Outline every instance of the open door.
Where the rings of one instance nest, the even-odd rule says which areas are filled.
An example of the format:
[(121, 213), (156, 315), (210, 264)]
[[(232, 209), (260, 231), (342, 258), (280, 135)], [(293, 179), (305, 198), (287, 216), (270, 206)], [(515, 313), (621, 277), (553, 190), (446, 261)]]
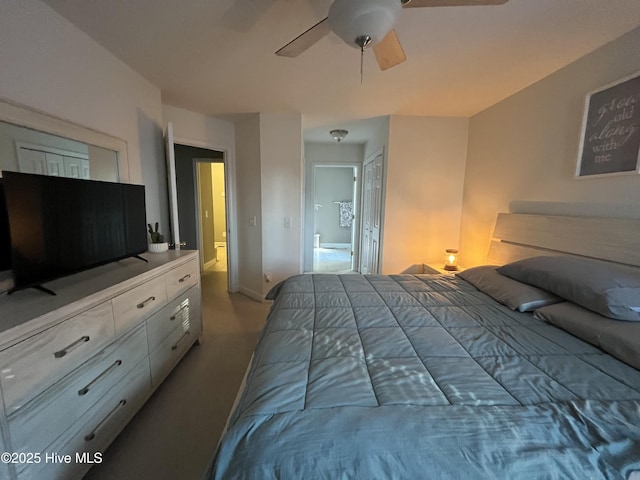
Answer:
[(176, 251), (180, 249), (180, 239), (178, 213), (177, 191), (176, 180), (176, 170), (173, 129), (173, 124), (169, 121), (165, 133), (165, 149), (167, 169), (167, 182), (168, 188), (171, 229), (171, 241), (175, 246)]

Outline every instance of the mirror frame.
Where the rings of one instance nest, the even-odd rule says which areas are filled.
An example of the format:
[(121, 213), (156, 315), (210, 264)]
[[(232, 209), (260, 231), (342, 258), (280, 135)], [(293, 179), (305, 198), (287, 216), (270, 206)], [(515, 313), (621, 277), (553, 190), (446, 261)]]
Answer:
[(130, 179), (127, 149), (127, 142), (118, 138), (51, 115), (41, 111), (11, 101), (0, 97), (0, 121), (55, 135), (77, 141), (115, 151), (118, 157), (118, 178), (121, 183), (130, 183)]

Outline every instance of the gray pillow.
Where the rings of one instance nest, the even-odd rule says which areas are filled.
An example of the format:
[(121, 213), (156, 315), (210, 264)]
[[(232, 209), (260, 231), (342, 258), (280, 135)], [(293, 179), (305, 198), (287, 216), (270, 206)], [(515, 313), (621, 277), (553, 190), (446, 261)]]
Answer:
[(470, 268), (458, 273), (457, 276), (465, 280), (484, 293), (513, 310), (518, 310), (522, 312), (531, 311), (537, 308), (562, 301), (558, 296), (535, 287), (520, 282), (500, 274), (496, 270), (496, 266), (488, 265)]
[(572, 334), (598, 347), (635, 368), (640, 369), (640, 323), (632, 322), (622, 322), (608, 318), (569, 302), (565, 302), (545, 307), (534, 312), (535, 317), (555, 325)]
[(619, 320), (640, 321), (640, 268), (580, 257), (558, 256), (538, 256), (511, 263), (498, 268), (498, 272), (519, 281), (544, 289), (602, 315)]

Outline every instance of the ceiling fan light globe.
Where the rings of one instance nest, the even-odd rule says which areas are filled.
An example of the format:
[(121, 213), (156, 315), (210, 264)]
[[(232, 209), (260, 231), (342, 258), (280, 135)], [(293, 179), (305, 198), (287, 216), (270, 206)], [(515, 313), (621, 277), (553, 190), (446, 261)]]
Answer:
[(399, 17), (402, 10), (401, 0), (335, 0), (329, 9), (328, 21), (331, 28), (345, 43), (354, 48), (360, 49), (356, 42), (356, 38), (366, 36), (371, 37), (371, 43), (374, 44), (383, 39), (386, 34), (393, 28)]

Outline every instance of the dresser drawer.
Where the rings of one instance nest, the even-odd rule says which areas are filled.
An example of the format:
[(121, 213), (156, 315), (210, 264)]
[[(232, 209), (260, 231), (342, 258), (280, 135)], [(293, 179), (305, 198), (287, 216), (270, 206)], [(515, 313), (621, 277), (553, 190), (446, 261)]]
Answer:
[(199, 315), (193, 317), (187, 322), (181, 323), (179, 327), (171, 332), (150, 355), (151, 376), (153, 385), (155, 386), (159, 385), (173, 367), (188, 349), (197, 339), (201, 332), (201, 321)]
[(112, 299), (116, 333), (121, 333), (133, 327), (143, 319), (149, 316), (164, 306), (167, 300), (167, 294), (164, 276), (162, 275)]
[(0, 371), (3, 397), (7, 414), (12, 412), (79, 366), (113, 340), (114, 336), (114, 324), (111, 303), (106, 302), (37, 334), (5, 350), (0, 353)]
[[(41, 454), (43, 462), (26, 466), (18, 471), (18, 479), (23, 480), (43, 479), (54, 480), (66, 480), (81, 477), (91, 465), (88, 461), (101, 462), (103, 452), (140, 407), (150, 394), (149, 365), (145, 359), (139, 363), (92, 407), (84, 416), (46, 448)], [(44, 463), (45, 453), (55, 453), (60, 456), (70, 455), (71, 463)]]
[(178, 295), (198, 283), (199, 273), (199, 269), (197, 261), (194, 259), (168, 272), (165, 276), (166, 279), (167, 293), (169, 299), (175, 298)]
[[(11, 465), (7, 462), (0, 461), (0, 479), (7, 479), (11, 478), (9, 471), (10, 465), (12, 469), (14, 465)], [(1, 430), (0, 433), (0, 453), (11, 451), (4, 442), (4, 439)]]
[[(25, 452), (40, 452), (73, 424), (143, 359), (147, 357), (145, 325), (141, 325), (128, 334), (97, 354), (84, 365), (65, 377), (8, 417), (8, 423), (14, 451)], [(44, 423), (41, 419), (48, 419)]]
[(175, 330), (180, 328), (188, 330), (191, 323), (200, 317), (200, 287), (194, 286), (181, 295), (147, 320), (147, 330), (149, 351), (154, 351), (161, 343), (166, 338)]

